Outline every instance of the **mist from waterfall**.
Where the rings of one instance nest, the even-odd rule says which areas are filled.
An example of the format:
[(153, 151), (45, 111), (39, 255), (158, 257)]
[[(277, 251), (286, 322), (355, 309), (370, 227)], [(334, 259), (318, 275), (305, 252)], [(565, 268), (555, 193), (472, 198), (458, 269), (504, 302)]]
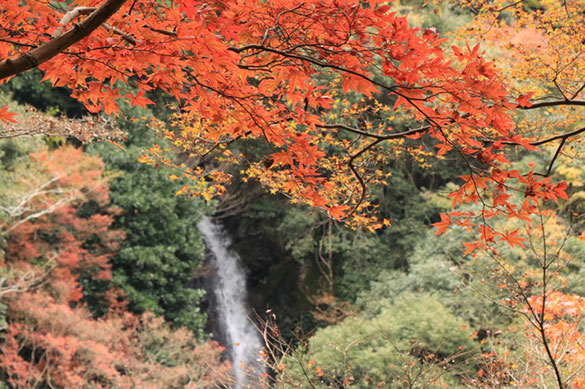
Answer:
[(198, 228), (204, 239), (206, 246), (212, 254), (216, 270), (212, 288), (217, 303), (218, 321), (225, 338), (225, 345), (230, 354), (234, 369), (235, 381), (234, 388), (238, 389), (244, 387), (257, 387), (266, 369), (259, 355), (262, 348), (262, 342), (256, 329), (249, 319), (249, 310), (247, 304), (246, 277), (237, 254), (230, 250), (231, 241), (221, 226), (204, 216), (198, 224)]

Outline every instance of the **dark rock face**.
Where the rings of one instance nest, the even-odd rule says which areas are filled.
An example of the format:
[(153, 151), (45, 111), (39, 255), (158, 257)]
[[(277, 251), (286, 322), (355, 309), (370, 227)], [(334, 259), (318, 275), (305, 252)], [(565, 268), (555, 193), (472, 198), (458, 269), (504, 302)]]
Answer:
[(312, 307), (302, 290), (301, 271), (301, 265), (296, 261), (274, 241), (258, 230), (254, 220), (239, 215), (224, 219), (224, 227), (231, 237), (233, 244), (233, 249), (238, 253), (247, 272), (248, 295), (250, 306), (262, 317), (266, 317), (266, 312), (269, 308), (276, 315), (278, 324), (282, 334), (286, 337), (293, 336), (295, 328), (299, 327), (306, 329), (314, 326), (313, 319), (310, 312)]
[(206, 293), (200, 300), (199, 308), (207, 314), (207, 321), (203, 331), (207, 334), (211, 334), (212, 339), (222, 343), (222, 341), (225, 337), (225, 334), (221, 334), (221, 329), (217, 322), (218, 315), (216, 298), (212, 291), (212, 287), (215, 271), (211, 257), (206, 249), (206, 259), (193, 279), (188, 283), (188, 287), (196, 289), (203, 289)]

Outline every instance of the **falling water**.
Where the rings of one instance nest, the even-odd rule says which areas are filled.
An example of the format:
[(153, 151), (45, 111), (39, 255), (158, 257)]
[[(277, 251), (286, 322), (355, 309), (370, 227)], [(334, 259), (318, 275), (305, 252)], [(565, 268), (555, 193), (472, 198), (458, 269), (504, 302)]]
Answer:
[(261, 348), (261, 342), (258, 332), (248, 318), (246, 283), (244, 272), (240, 265), (240, 259), (234, 252), (229, 249), (231, 243), (225, 232), (219, 225), (213, 223), (208, 217), (203, 217), (197, 226), (203, 237), (206, 245), (213, 255), (216, 268), (216, 276), (213, 283), (213, 292), (217, 301), (217, 309), (219, 317), (219, 324), (226, 338), (227, 348), (231, 355), (234, 368), (235, 380), (234, 388), (251, 387), (257, 387), (265, 370), (263, 363), (259, 359)]

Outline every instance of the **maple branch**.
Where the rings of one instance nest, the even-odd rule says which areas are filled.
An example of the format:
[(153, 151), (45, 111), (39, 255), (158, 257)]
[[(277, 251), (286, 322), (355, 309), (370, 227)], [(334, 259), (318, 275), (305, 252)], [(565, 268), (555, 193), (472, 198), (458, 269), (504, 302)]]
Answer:
[(499, 14), (500, 14), (504, 11), (509, 8), (511, 8), (521, 3), (522, 3), (523, 0), (520, 0), (502, 7), (493, 11), (495, 12)]
[[(528, 144), (532, 146), (537, 146), (555, 141), (561, 139), (567, 139), (571, 137), (585, 132), (585, 127), (563, 134), (557, 135), (551, 137), (536, 141), (529, 142)], [(522, 144), (517, 142), (511, 141), (505, 141), (501, 144), (507, 145), (518, 146)], [(492, 143), (495, 141), (489, 140), (486, 141)]]
[(36, 48), (37, 46), (30, 44), (23, 43), (7, 39), (1, 38), (0, 37), (0, 42), (3, 42), (11, 44), (17, 46), (33, 48)]
[(555, 136), (539, 141), (531, 142), (531, 145), (535, 146), (551, 142), (560, 139), (561, 141), (549, 165), (547, 172), (543, 176), (548, 177), (550, 174), (553, 167), (554, 163), (559, 155), (567, 139), (572, 136), (585, 132), (585, 127), (579, 129), (566, 134), (559, 135)]
[[(553, 141), (561, 139), (565, 139), (566, 140), (568, 138), (579, 134), (585, 132), (585, 127), (578, 129), (565, 134), (558, 135), (538, 141), (530, 142), (530, 145), (534, 146), (538, 146), (544, 144), (549, 143)], [(510, 142), (509, 144), (513, 144), (513, 142)], [(507, 142), (503, 143), (508, 144)]]
[(358, 181), (361, 187), (361, 195), (359, 201), (357, 202), (350, 215), (354, 213), (363, 201), (367, 192), (367, 187), (365, 183), (354, 165), (354, 161), (361, 155), (378, 144), (387, 140), (399, 138), (428, 130), (431, 126), (426, 126), (397, 133), (386, 135), (381, 135), (373, 134), (351, 127), (340, 124), (335, 124), (331, 125), (317, 125), (317, 127), (324, 128), (339, 128), (376, 139), (376, 140), (370, 143), (355, 153), (351, 155), (347, 165)]
[(242, 46), (237, 48), (233, 46), (227, 49), (239, 54), (245, 51), (252, 50), (256, 50), (270, 52), (288, 58), (297, 59), (302, 61), (311, 63), (322, 68), (327, 68), (354, 75), (363, 79), (371, 83), (372, 84), (393, 92), (409, 101), (416, 100), (396, 92), (396, 89), (403, 87), (398, 86), (390, 86), (375, 80), (359, 72), (337, 65), (320, 61), (316, 59), (307, 56), (284, 51), (259, 44), (249, 44), (251, 45)]
[(554, 77), (553, 82), (554, 84), (557, 89), (562, 96), (564, 100), (564, 101), (568, 101), (569, 99), (561, 87), (558, 82), (558, 75), (560, 74), (558, 74)]
[(363, 201), (366, 195), (367, 191), (367, 187), (365, 183), (356, 168), (354, 162), (359, 156), (383, 141), (385, 139), (377, 139), (370, 143), (354, 154), (350, 156), (349, 160), (348, 165), (353, 174), (358, 181), (361, 187), (361, 195), (359, 200), (356, 204), (352, 211), (348, 216), (348, 217), (355, 213), (360, 205)]
[(585, 101), (579, 100), (574, 100), (564, 99), (566, 100), (561, 100), (547, 101), (538, 103), (534, 103), (530, 106), (529, 107), (525, 106), (521, 107), (520, 108), (524, 110), (536, 109), (546, 107), (561, 106), (565, 105), (570, 106), (585, 106)]
[[(82, 15), (90, 15), (97, 10), (97, 7), (76, 7), (64, 15), (59, 22), (62, 26), (57, 29), (53, 33), (52, 37), (57, 38), (63, 35), (63, 31), (67, 25), (73, 20), (78, 17)], [(107, 23), (103, 23), (103, 27), (107, 30), (114, 33), (119, 35), (127, 42), (136, 47), (136, 39), (130, 35), (119, 29)]]
[(549, 164), (549, 166), (547, 172), (542, 176), (547, 177), (550, 175), (550, 174), (554, 164), (564, 145), (567, 139), (565, 136), (561, 141), (554, 155)]
[[(537, 146), (552, 142), (557, 140), (561, 140), (561, 141), (554, 155), (549, 164), (548, 170), (545, 174), (535, 173), (541, 176), (548, 177), (551, 172), (555, 162), (558, 157), (568, 138), (569, 138), (582, 133), (585, 132), (585, 126), (576, 130), (567, 133), (554, 136), (544, 139), (537, 141), (529, 142), (529, 145), (533, 146)], [(507, 141), (502, 143), (506, 145), (520, 145), (520, 143)]]
[(89, 35), (116, 13), (127, 0), (106, 0), (102, 5), (93, 12), (84, 20), (65, 33), (42, 44), (38, 47), (20, 55), (16, 58), (12, 59), (6, 59), (0, 63), (0, 80), (31, 69), (51, 59), (71, 46)]
[[(89, 15), (96, 11), (98, 7), (77, 7), (72, 10), (66, 13), (59, 22), (62, 26), (57, 29), (52, 35), (53, 38), (56, 38), (62, 35), (63, 32), (66, 25), (76, 18), (82, 15)], [(130, 35), (107, 23), (103, 23), (103, 27), (107, 30), (116, 34), (120, 35), (124, 40), (132, 45), (136, 45), (137, 43), (135, 39)]]
[(372, 84), (388, 91), (406, 100), (413, 108), (419, 112), (432, 124), (440, 128), (441, 126), (420, 107), (414, 101), (426, 101), (426, 98), (415, 98), (407, 96), (399, 91), (401, 89), (412, 89), (409, 87), (399, 85), (391, 86), (378, 81), (367, 75), (354, 70), (348, 69), (342, 66), (320, 61), (314, 58), (302, 55), (280, 50), (274, 48), (256, 44), (250, 44), (239, 48), (231, 47), (228, 50), (238, 53), (249, 50), (257, 50), (270, 52), (288, 58), (296, 59), (313, 64), (322, 68), (333, 69), (344, 73), (351, 74), (367, 81)]
[(414, 129), (412, 129), (398, 133), (394, 133), (386, 135), (375, 134), (361, 130), (360, 129), (341, 124), (329, 124), (321, 125), (317, 124), (316, 127), (320, 128), (331, 129), (341, 129), (345, 130), (361, 135), (372, 138), (377, 139), (381, 141), (386, 140), (401, 138), (406, 136), (411, 135), (428, 130), (431, 126), (429, 125)]
[(278, 14), (276, 18), (273, 26), (265, 30), (261, 44), (261, 45), (265, 45), (264, 44), (270, 36), (269, 33), (278, 29), (279, 27), (279, 23), (281, 16), (282, 16), (287, 13), (291, 13), (303, 7), (304, 7), (304, 3), (301, 3), (301, 4), (291, 9), (289, 9), (285, 10)]
[[(545, 306), (547, 299), (547, 271), (550, 264), (547, 265), (547, 242), (545, 228), (545, 223), (543, 220), (542, 213), (540, 213), (540, 222), (542, 231), (543, 253), (543, 259), (541, 268), (542, 270), (542, 300), (541, 311), (537, 322), (539, 325), (538, 330), (541, 336), (541, 339), (550, 362), (555, 374), (559, 389), (565, 388), (556, 358), (552, 354), (546, 334), (545, 321), (545, 313), (546, 311)], [(564, 142), (566, 138), (562, 140), (561, 147)], [(560, 152), (560, 146), (556, 153)]]

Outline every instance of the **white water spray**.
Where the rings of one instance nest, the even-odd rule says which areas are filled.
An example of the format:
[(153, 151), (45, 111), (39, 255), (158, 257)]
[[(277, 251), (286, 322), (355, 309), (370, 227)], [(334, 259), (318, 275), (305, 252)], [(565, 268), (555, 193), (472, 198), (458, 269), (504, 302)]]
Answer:
[(213, 292), (217, 300), (217, 309), (219, 317), (219, 323), (226, 336), (226, 346), (231, 355), (236, 380), (234, 388), (250, 387), (254, 388), (260, 386), (265, 367), (259, 356), (262, 346), (258, 332), (248, 318), (246, 283), (245, 274), (240, 265), (240, 259), (234, 252), (229, 249), (231, 242), (222, 228), (204, 216), (198, 224), (198, 228), (201, 233), (208, 248), (214, 256), (216, 271), (213, 288)]

